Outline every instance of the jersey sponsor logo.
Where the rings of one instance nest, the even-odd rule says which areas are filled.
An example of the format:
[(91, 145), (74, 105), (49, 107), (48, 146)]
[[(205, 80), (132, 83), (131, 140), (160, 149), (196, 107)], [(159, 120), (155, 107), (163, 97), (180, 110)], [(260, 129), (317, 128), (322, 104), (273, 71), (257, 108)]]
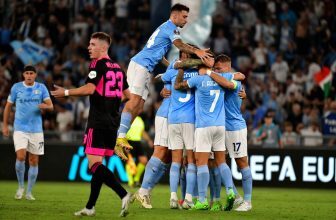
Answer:
[(19, 99), (18, 102), (23, 103), (37, 102), (37, 103), (41, 100), (37, 99)]
[(90, 71), (90, 73), (88, 75), (89, 78), (92, 79), (96, 77), (97, 75), (96, 71)]

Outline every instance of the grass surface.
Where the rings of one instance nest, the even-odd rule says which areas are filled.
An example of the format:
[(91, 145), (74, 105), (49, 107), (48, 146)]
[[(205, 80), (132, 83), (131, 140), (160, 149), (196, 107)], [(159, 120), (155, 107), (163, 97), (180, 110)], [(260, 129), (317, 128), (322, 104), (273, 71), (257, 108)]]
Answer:
[[(174, 210), (169, 210), (169, 199), (170, 195), (168, 186), (164, 185), (159, 185), (153, 191), (152, 199), (153, 209), (149, 210), (141, 208), (137, 202), (131, 205), (130, 212), (126, 219), (147, 220), (168, 220), (190, 219), (194, 220), (199, 219), (205, 220), (212, 219), (294, 219), (298, 220), (315, 219), (336, 219), (336, 190), (291, 189), (269, 188), (253, 188), (253, 208), (251, 212), (244, 213), (232, 211), (230, 212), (220, 212), (198, 211)], [(0, 219), (41, 219), (45, 220), (54, 219), (80, 219), (73, 216), (74, 212), (79, 210), (85, 206), (89, 193), (89, 183), (75, 183), (37, 182), (33, 193), (37, 201), (28, 201), (24, 199), (18, 201), (13, 198), (17, 188), (17, 182), (8, 182), (0, 181)], [(96, 206), (96, 215), (93, 219), (117, 219), (120, 211), (121, 203), (117, 195), (104, 185)], [(129, 189), (133, 192), (137, 189)], [(88, 216), (83, 218), (90, 219)]]

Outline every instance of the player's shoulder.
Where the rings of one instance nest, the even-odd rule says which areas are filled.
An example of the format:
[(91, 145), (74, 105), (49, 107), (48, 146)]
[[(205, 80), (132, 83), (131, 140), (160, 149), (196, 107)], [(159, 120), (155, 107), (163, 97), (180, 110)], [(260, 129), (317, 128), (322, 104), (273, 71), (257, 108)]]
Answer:
[(92, 69), (97, 69), (103, 66), (107, 66), (106, 65), (107, 62), (111, 62), (109, 57), (102, 57), (104, 58), (96, 59), (92, 60), (89, 65), (89, 68)]
[(171, 20), (167, 20), (167, 21), (161, 24), (159, 28), (162, 30), (171, 31), (176, 31), (174, 30), (178, 31), (177, 28), (177, 27)]
[(24, 87), (23, 81), (15, 83), (12, 85), (12, 90), (18, 89)]
[(39, 82), (35, 82), (35, 86), (38, 87), (46, 87), (44, 83)]

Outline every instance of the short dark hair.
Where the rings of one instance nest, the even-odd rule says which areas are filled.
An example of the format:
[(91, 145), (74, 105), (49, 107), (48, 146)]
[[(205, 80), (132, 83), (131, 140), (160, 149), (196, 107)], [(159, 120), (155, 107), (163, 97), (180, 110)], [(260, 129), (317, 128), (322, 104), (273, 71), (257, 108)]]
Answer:
[(215, 63), (219, 62), (223, 63), (227, 62), (231, 62), (231, 58), (228, 56), (224, 54), (222, 54), (218, 55), (215, 59)]
[(104, 32), (96, 32), (92, 34), (91, 37), (91, 38), (95, 38), (101, 40), (102, 40), (108, 43), (108, 45), (111, 45), (112, 41), (112, 40), (109, 34), (108, 34)]
[(30, 65), (27, 65), (25, 66), (23, 71), (26, 72), (27, 71), (31, 71), (36, 73), (36, 70), (34, 66)]
[(186, 11), (189, 12), (189, 7), (186, 6), (182, 4), (178, 3), (174, 5), (173, 5), (171, 9), (171, 13), (175, 11), (180, 11), (178, 12), (182, 11)]

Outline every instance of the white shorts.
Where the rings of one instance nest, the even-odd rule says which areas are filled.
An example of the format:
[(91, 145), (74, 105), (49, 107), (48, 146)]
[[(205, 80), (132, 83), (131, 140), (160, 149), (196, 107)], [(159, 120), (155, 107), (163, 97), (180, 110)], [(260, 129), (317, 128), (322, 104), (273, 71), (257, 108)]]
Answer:
[(169, 149), (174, 150), (186, 149), (187, 150), (193, 150), (194, 148), (194, 137), (195, 125), (190, 123), (183, 123), (179, 124), (169, 124), (168, 127), (168, 135), (169, 139), (168, 143), (169, 145)]
[(146, 100), (148, 96), (149, 92), (149, 84), (151, 79), (151, 75), (149, 71), (144, 67), (138, 64), (133, 61), (130, 61), (127, 71), (127, 82), (129, 86), (129, 89), (132, 94), (135, 94), (141, 96), (143, 100)]
[(225, 127), (221, 126), (213, 126), (209, 127), (201, 128), (196, 128), (195, 133), (195, 152), (202, 152), (221, 151), (225, 151)]
[(245, 129), (234, 131), (226, 131), (225, 134), (225, 144), (231, 158), (241, 158), (247, 156), (247, 130), (245, 127)]
[(25, 149), (29, 152), (35, 155), (43, 155), (44, 153), (44, 136), (42, 132), (40, 133), (30, 133), (19, 131), (14, 131), (13, 137), (15, 149), (15, 151), (17, 151), (21, 149)]
[(157, 146), (168, 147), (168, 125), (167, 118), (156, 116), (155, 119), (155, 132), (154, 145)]

